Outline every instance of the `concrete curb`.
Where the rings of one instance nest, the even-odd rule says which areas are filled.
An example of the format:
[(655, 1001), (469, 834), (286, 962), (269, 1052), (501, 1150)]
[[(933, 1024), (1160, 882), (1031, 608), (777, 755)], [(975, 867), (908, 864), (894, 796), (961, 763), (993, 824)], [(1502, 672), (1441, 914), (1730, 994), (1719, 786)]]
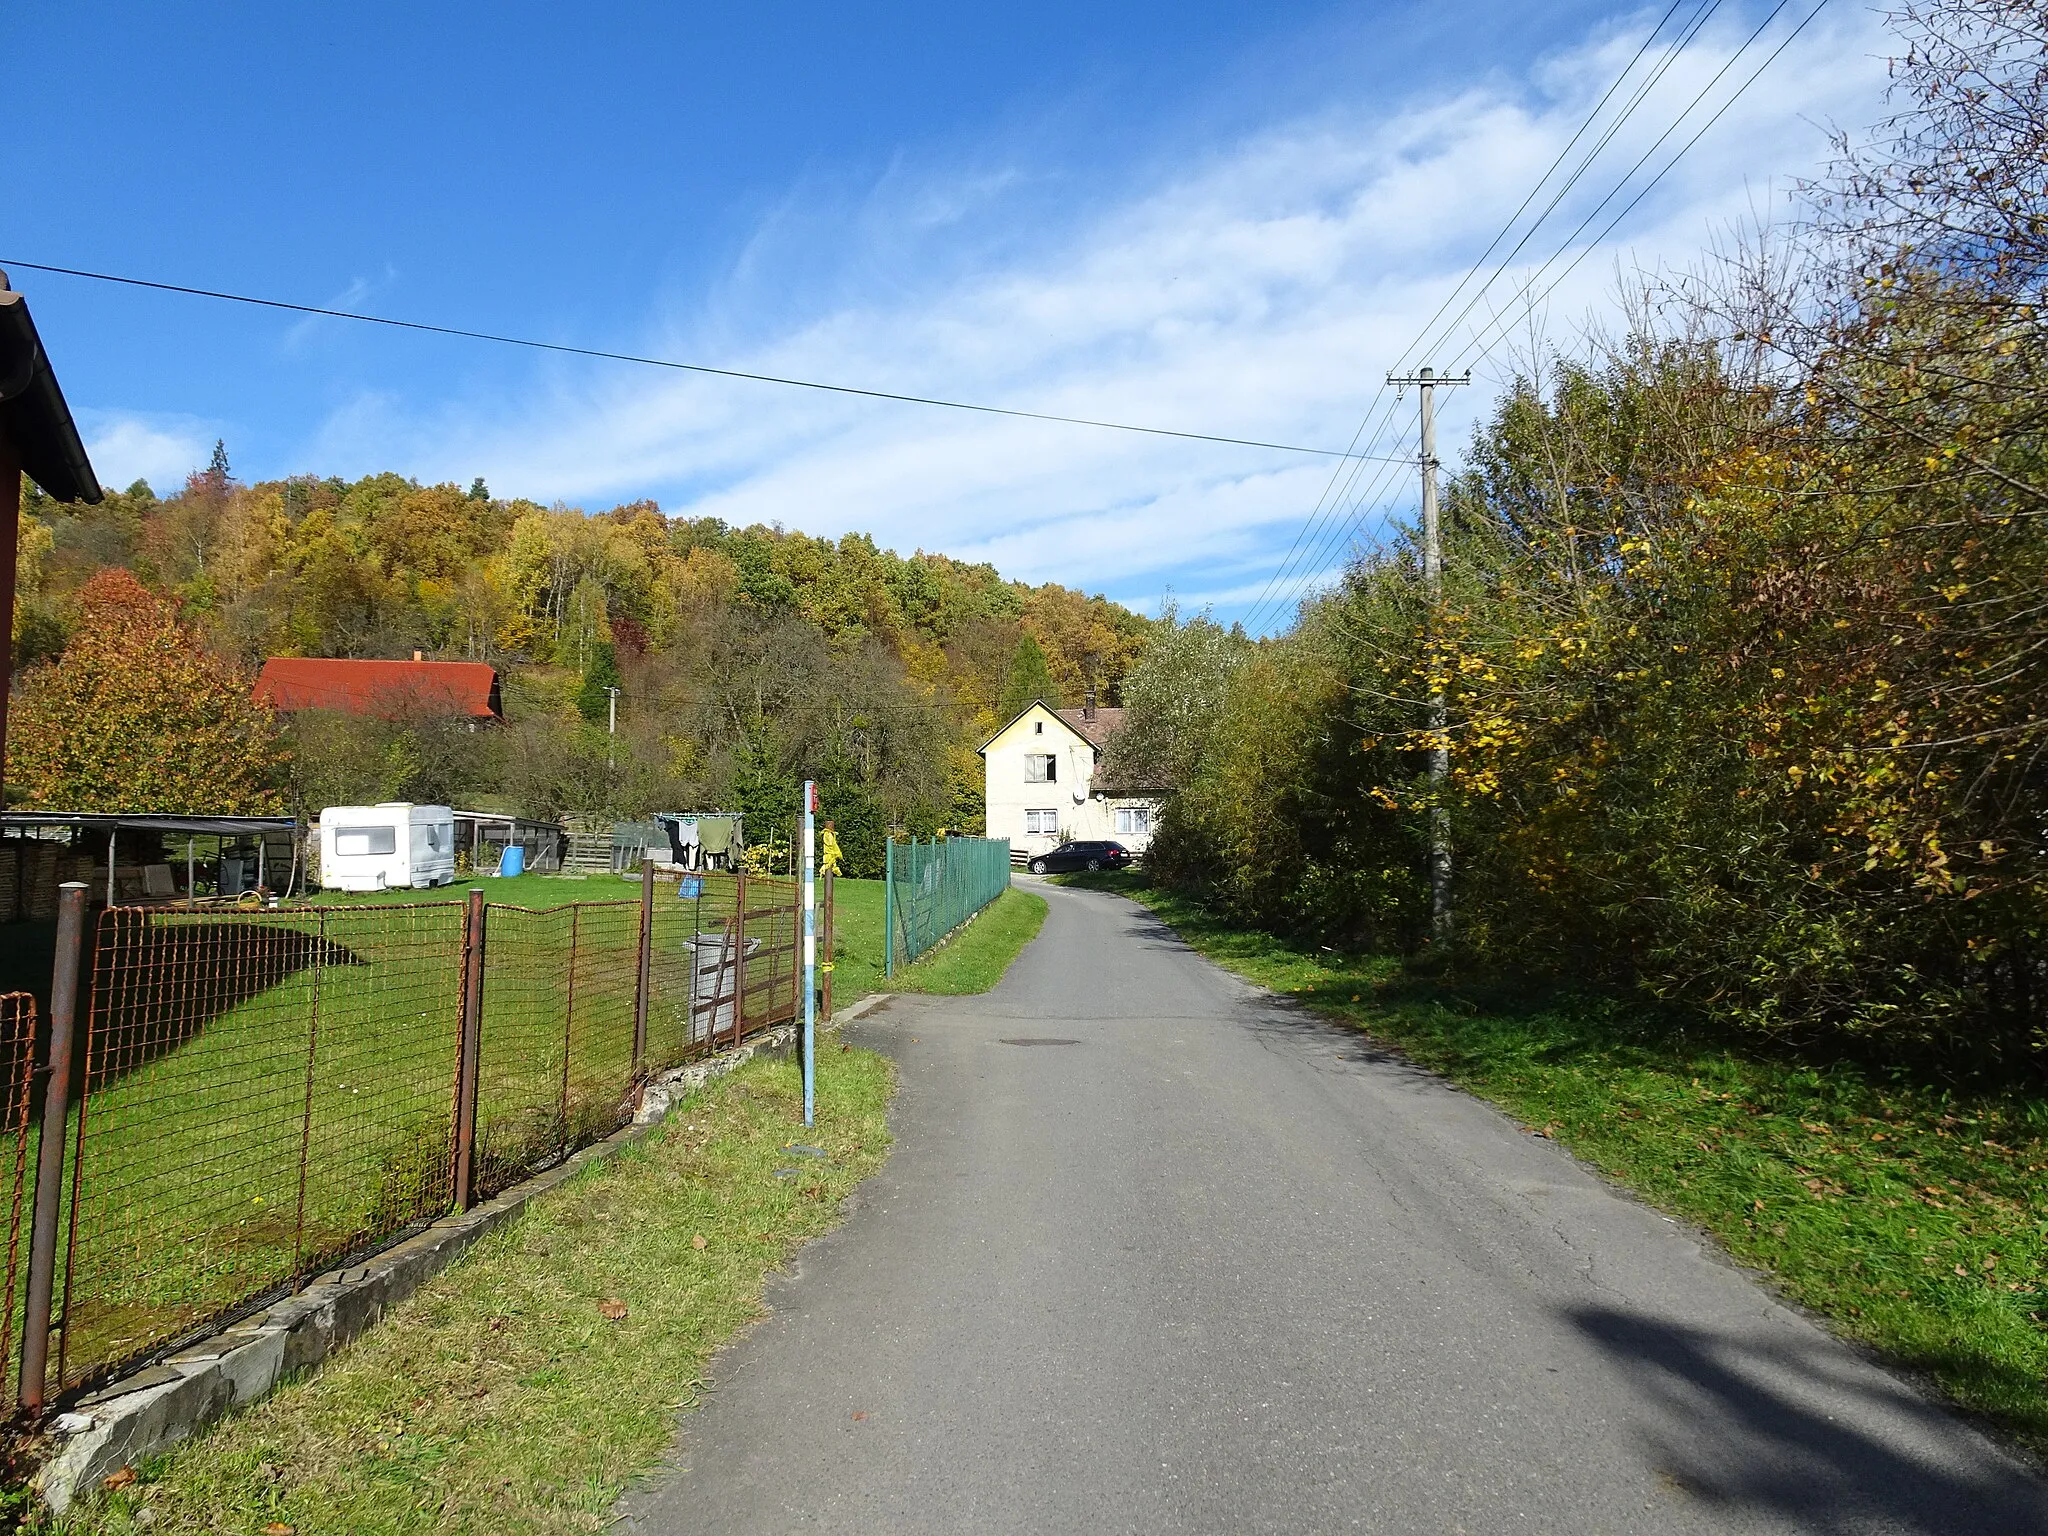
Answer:
[[(102, 1389), (52, 1421), (56, 1450), (38, 1471), (33, 1486), (52, 1511), (59, 1515), (103, 1478), (169, 1447), (211, 1421), (268, 1393), (284, 1376), (310, 1368), (369, 1328), (390, 1308), (456, 1261), (478, 1239), (517, 1215), (528, 1202), (644, 1136), (682, 1101), (708, 1083), (763, 1055), (789, 1055), (796, 1048), (800, 1029), (792, 1023), (763, 1032), (734, 1050), (666, 1072), (647, 1085), (633, 1123), (468, 1212), (447, 1217), (357, 1265), (328, 1272), (262, 1312)], [(860, 1016), (893, 995), (877, 992), (840, 1011), (827, 1030)]]

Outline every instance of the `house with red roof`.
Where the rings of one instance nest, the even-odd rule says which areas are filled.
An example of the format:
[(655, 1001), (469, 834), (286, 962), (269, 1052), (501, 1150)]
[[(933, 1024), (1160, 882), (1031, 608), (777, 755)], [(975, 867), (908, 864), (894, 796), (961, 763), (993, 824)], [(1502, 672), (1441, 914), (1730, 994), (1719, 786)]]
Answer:
[(415, 652), (413, 660), (273, 657), (266, 660), (254, 684), (253, 695), (281, 713), (321, 710), (388, 719), (430, 717), (466, 719), (472, 723), (503, 722), (499, 672), (482, 662), (428, 661)]

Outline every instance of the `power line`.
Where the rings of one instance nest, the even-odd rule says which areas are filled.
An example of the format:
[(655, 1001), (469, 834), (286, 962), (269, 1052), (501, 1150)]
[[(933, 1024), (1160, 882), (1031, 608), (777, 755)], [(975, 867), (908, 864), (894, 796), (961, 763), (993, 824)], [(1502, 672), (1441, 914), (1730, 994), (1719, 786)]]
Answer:
[[(1434, 344), (1441, 345), (1484, 299), (1485, 295), (1585, 175), (1716, 12), (1722, 0), (1705, 0), (1666, 47), (1664, 55), (1565, 181), (1556, 190), (1540, 214), (1457, 315), (1444, 325)], [(1640, 162), (1617, 181), (1617, 191), (1640, 166)], [(1434, 350), (1419, 346), (1410, 351)]]
[[(1666, 46), (1662, 57), (1639, 85), (1489, 277), (1428, 343), (1427, 339), (1458, 291), (1505, 237), (1520, 217), (1634, 70), (1678, 8), (1677, 2), (1667, 10), (1604, 95), (1473, 268), (1427, 322), (1413, 343), (1400, 355), (1404, 360), (1447, 342), (1455, 328), (1462, 324), (1570, 192), (1576, 186), (1718, 9), (1722, 0), (1699, 0), (1697, 8)], [(1393, 479), (1392, 469), (1382, 470), (1365, 493), (1351, 502), (1349, 519), (1333, 505), (1323, 534), (1313, 538), (1301, 574), (1292, 585), (1297, 592), (1314, 578), (1314, 568), (1344, 545), (1363, 521), (1368, 505), (1381, 505), (1381, 494)], [(1640, 165), (1640, 161), (1617, 182), (1617, 192)], [(1356, 484), (1363, 470), (1354, 466), (1347, 487)], [(1675, 121), (1679, 122), (1692, 110), (1690, 106)], [(1599, 207), (1612, 199), (1612, 191)], [(1570, 236), (1558, 249), (1569, 245)]]
[[(1638, 203), (1650, 195), (1657, 185), (1671, 170), (1679, 161), (1686, 157), (1686, 153), (1701, 139), (1706, 136), (1706, 131), (1721, 119), (1743, 96), (1764, 72), (1773, 66), (1778, 60), (1778, 56), (1792, 46), (1793, 41), (1812, 24), (1812, 20), (1827, 8), (1827, 0), (1819, 0), (1819, 4), (1815, 4), (1815, 8), (1808, 10), (1798, 26), (1784, 36), (1782, 40), (1757, 67), (1749, 73), (1749, 78), (1734, 90), (1730, 97), (1714, 109), (1714, 113), (1695, 130), (1693, 135), (1678, 147), (1676, 152), (1667, 160), (1659, 172), (1647, 180), (1638, 191), (1618, 213), (1604, 225), (1593, 239), (1579, 249), (1579, 254), (1573, 257), (1564, 270), (1555, 276), (1544, 290), (1533, 297), (1524, 306), (1524, 313), (1527, 313), (1552, 293), (1575, 271), (1581, 262), (1602, 244), (1614, 231), (1614, 227), (1634, 211)], [(1675, 131), (1678, 125), (1690, 117), (1696, 108), (1706, 97), (1712, 88), (1720, 83), (1720, 78), (1735, 66), (1735, 62), (1749, 51), (1749, 46), (1756, 41), (1763, 31), (1763, 27), (1769, 27), (1782, 11), (1793, 0), (1778, 0), (1778, 8), (1763, 19), (1763, 25), (1750, 35), (1748, 43), (1743, 43), (1743, 47), (1739, 47), (1729, 62), (1724, 64), (1716, 76), (1706, 83), (1706, 88), (1696, 96), (1686, 111), (1679, 113), (1677, 120), (1657, 140), (1645, 154), (1629, 171), (1630, 176), (1642, 167), (1642, 163), (1657, 151), (1657, 143), (1661, 143)], [(1495, 347), (1501, 345), (1501, 340), (1505, 340), (1507, 333), (1499, 317), (1495, 317), (1481, 330), (1473, 335), (1473, 346), (1479, 346), (1479, 352), (1469, 352), (1464, 359), (1466, 367), (1470, 367), (1470, 362), (1480, 362), (1489, 356)], [(1600, 202), (1598, 206), (1579, 224), (1579, 229), (1571, 230), (1571, 238), (1564, 243), (1568, 247), (1572, 240), (1577, 240), (1580, 231), (1593, 220), (1593, 215), (1597, 215), (1602, 207), (1606, 207), (1622, 189), (1617, 185), (1613, 192)], [(1516, 298), (1525, 297), (1536, 282), (1552, 262), (1566, 253), (1562, 245), (1550, 258), (1550, 262), (1545, 262), (1530, 277), (1530, 281)], [(1484, 340), (1490, 332), (1496, 331), (1500, 334), (1491, 340)], [(1622, 178), (1625, 185), (1627, 178)], [(1513, 324), (1510, 318), (1508, 324)], [(1486, 343), (1481, 347), (1481, 341)]]
[[(1549, 295), (1644, 199), (1826, 7), (1827, 0), (1820, 0), (1700, 127), (1573, 258), (1541, 292), (1530, 296), (1535, 284), (1608, 204), (1623, 191), (1628, 182), (1698, 107), (1791, 1), (1781, 0), (1671, 124), (1521, 288), (1514, 301), (1527, 299), (1521, 307), (1525, 313)], [(1454, 366), (1483, 362), (1508, 334), (1498, 315), (1477, 332)], [(1363, 516), (1362, 510), (1345, 529), (1346, 535), (1357, 527)], [(1391, 471), (1383, 470), (1375, 482), (1375, 489), (1390, 477)], [(1354, 505), (1363, 509), (1364, 499)]]
[[(1451, 292), (1447, 294), (1400, 357), (1404, 361), (1421, 347), (1446, 311), (1509, 234), (1545, 186), (1564, 164), (1686, 0), (1674, 0), (1573, 134)], [(1591, 149), (1496, 271), (1489, 277), (1450, 325), (1458, 325), (1520, 250), (1535, 233), (1652, 88), (1721, 0), (1702, 0), (1694, 18), (1667, 47), (1664, 60), (1635, 93), (1599, 141)], [(1317, 533), (1319, 523), (1334, 528), (1361, 470), (1355, 465), (1342, 491), (1331, 497), (1346, 469), (1341, 463), (1334, 469), (1330, 481), (1246, 618), (1249, 625), (1285, 581), (1300, 555), (1312, 581), (1314, 568), (1331, 541)], [(1361, 419), (1359, 432), (1353, 435), (1354, 448), (1389, 387), (1382, 381)], [(1396, 405), (1389, 402), (1370, 443), (1376, 448)], [(1377, 491), (1384, 478), (1372, 488)]]
[(736, 380), (959, 411), (1193, 441), (1254, 448), (1346, 460), (1360, 455), (1345, 451), (1003, 407), (705, 365), (330, 308), (89, 270), (0, 257), (0, 265), (151, 290), (432, 334)]
[[(1557, 287), (1663, 179), (1824, 9), (1828, 0), (1820, 0), (1735, 91), (1728, 97), (1630, 200), (1543, 290), (1523, 306), (1525, 313)], [(1777, 17), (1788, 8), (1791, 0), (1780, 0), (1767, 17), (1642, 156), (1609, 194), (1594, 207), (1553, 255), (1526, 281), (1516, 299), (1524, 298), (1549, 268), (1654, 154), (1706, 98)], [(1501, 319), (1497, 316), (1472, 335), (1470, 346), (1484, 346), (1460, 361), (1474, 362), (1484, 359), (1506, 334)], [(1501, 334), (1489, 342), (1484, 339), (1496, 329)]]

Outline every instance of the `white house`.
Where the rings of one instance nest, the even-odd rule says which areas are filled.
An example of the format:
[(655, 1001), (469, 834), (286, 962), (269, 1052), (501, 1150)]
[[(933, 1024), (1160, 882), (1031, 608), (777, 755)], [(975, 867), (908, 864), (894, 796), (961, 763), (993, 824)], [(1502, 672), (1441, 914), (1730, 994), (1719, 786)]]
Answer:
[(1055, 711), (1041, 701), (1032, 703), (979, 748), (984, 761), (987, 836), (1009, 839), (1013, 850), (1030, 856), (1069, 840), (1115, 840), (1137, 854), (1150, 844), (1160, 803), (1158, 795), (1116, 792), (1118, 787), (1096, 782), (1102, 753), (1125, 719), (1123, 709), (1086, 707)]

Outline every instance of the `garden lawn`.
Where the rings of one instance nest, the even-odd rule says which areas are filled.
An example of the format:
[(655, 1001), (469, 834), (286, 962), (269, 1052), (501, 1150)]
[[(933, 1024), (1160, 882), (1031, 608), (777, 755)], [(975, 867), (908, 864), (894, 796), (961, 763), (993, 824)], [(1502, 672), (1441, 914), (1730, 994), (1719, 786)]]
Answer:
[(1783, 1294), (1936, 1383), (1959, 1404), (1985, 1415), (2036, 1453), (2048, 1452), (2048, 1100), (1953, 1092), (1846, 1061), (1803, 1061), (1727, 1035), (1693, 1031), (1618, 1002), (1508, 984), (1414, 977), (1396, 959), (1305, 950), (1231, 925), (1134, 875), (1072, 877), (1071, 884), (1119, 891), (1149, 906), (1200, 953), (1324, 1015), (1365, 1031), (1502, 1108), (1656, 1204), (1705, 1228), (1738, 1259), (1771, 1272)]
[[(597, 874), (586, 877), (534, 874), (503, 878), (492, 876), (459, 876), (452, 884), (424, 890), (407, 889), (357, 893), (322, 890), (296, 905), (329, 906), (397, 905), (419, 902), (465, 902), (471, 886), (482, 888), (489, 902), (544, 909), (589, 902), (639, 901), (641, 880), (637, 870), (629, 876)], [(658, 893), (673, 898), (673, 886), (664, 884)]]
[(711, 1351), (760, 1315), (763, 1280), (798, 1244), (836, 1224), (840, 1202), (885, 1156), (891, 1068), (883, 1057), (841, 1046), (821, 1053), (817, 1125), (800, 1126), (797, 1074), (786, 1060), (756, 1062), (694, 1096), (652, 1134), (537, 1200), (321, 1369), (140, 1469), (133, 1483), (100, 1494), (61, 1524), (68, 1533), (260, 1532), (368, 1536), (402, 1532), (576, 1532), (601, 1530), (628, 1479), (655, 1466), (673, 1437), (676, 1411), (696, 1403)]

